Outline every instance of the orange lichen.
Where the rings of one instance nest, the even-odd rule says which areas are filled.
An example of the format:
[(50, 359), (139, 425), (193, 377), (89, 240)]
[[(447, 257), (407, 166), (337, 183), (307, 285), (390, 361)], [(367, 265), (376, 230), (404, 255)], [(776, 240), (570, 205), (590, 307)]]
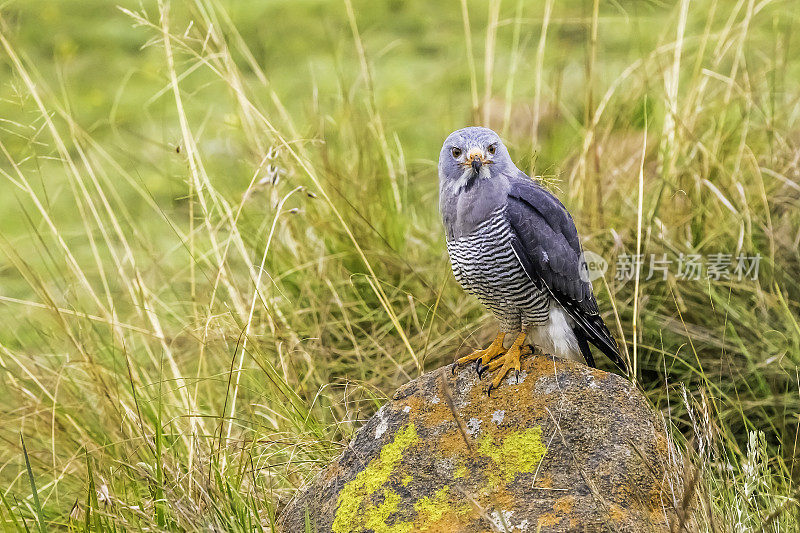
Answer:
[(627, 516), (628, 512), (618, 505), (613, 503), (609, 507), (609, 519), (615, 522), (620, 522), (625, 520)]
[(538, 516), (538, 528), (554, 526), (558, 524), (563, 518), (557, 516), (553, 513), (546, 513)]
[(537, 477), (537, 479), (534, 485), (535, 487), (548, 489), (553, 487), (553, 482), (552, 475), (548, 472), (540, 472)]
[(463, 437), (457, 429), (453, 428), (442, 433), (439, 437), (438, 448), (443, 456), (447, 458), (455, 456), (460, 457), (467, 453), (468, 449)]
[(553, 507), (554, 511), (560, 514), (567, 514), (571, 513), (574, 505), (575, 500), (574, 496), (570, 495), (558, 499), (554, 502)]
[(423, 411), (426, 403), (423, 397), (417, 396), (412, 396), (403, 400), (398, 406), (399, 408), (404, 410), (405, 407), (409, 407), (409, 414), (419, 414)]
[[(510, 531), (543, 529), (580, 530), (597, 523), (608, 523), (612, 529), (626, 529), (642, 524), (665, 524), (665, 516), (675, 514), (673, 509), (662, 509), (662, 492), (667, 489), (660, 476), (668, 467), (669, 443), (660, 423), (637, 396), (634, 387), (626, 391), (621, 378), (542, 355), (524, 359), (522, 382), (507, 378), (487, 399), (486, 390), (490, 378), (476, 379), (473, 369), (462, 369), (457, 378), (439, 371), (400, 389), (395, 400), (385, 407), (394, 415), (382, 419), (408, 421), (385, 431), (396, 435), (381, 447), (377, 457), (371, 448), (368, 457), (347, 458), (347, 470), (335, 464), (320, 477), (329, 487), (334, 479), (345, 478), (333, 516), (335, 532), (372, 530), (377, 533), (421, 531), (429, 533), (463, 530), (477, 531), (486, 526), (487, 512), (507, 513)], [(566, 450), (574, 440), (572, 422), (580, 422), (578, 439), (595, 434), (598, 441), (609, 438), (635, 452), (622, 454), (618, 448), (597, 454), (591, 445)], [(584, 467), (590, 459), (592, 467), (586, 469), (606, 503), (598, 501), (595, 494), (571, 493), (582, 481), (574, 475), (576, 463)], [(603, 417), (606, 397), (613, 399), (614, 408), (633, 421), (636, 432), (606, 422)], [(519, 435), (539, 429), (533, 455), (523, 449), (534, 440)], [(554, 434), (556, 425), (563, 422), (565, 437)], [(421, 428), (418, 440), (409, 428)], [(566, 411), (577, 414), (575, 418), (560, 416)], [(552, 447), (544, 460), (544, 443)], [(445, 379), (453, 402), (448, 403)], [(617, 439), (617, 428), (628, 437)]]

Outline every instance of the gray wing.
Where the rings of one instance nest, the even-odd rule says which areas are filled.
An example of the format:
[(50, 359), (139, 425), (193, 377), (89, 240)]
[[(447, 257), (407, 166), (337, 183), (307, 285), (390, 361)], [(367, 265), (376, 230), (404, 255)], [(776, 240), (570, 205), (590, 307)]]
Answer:
[(507, 203), (506, 216), (512, 228), (512, 246), (517, 257), (530, 278), (538, 288), (547, 290), (554, 299), (561, 305), (576, 324), (574, 330), (588, 363), (593, 366), (593, 360), (586, 341), (595, 345), (624, 371), (625, 365), (620, 355), (616, 342), (601, 318), (591, 285), (588, 281), (586, 264), (583, 259), (579, 238), (572, 217), (558, 199), (547, 190), (537, 185), (527, 177), (512, 180)]

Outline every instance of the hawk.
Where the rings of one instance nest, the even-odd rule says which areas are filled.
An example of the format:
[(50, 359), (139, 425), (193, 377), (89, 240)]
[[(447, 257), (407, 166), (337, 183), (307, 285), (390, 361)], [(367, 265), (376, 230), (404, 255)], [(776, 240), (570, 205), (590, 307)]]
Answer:
[[(553, 194), (537, 184), (515, 166), (499, 136), (492, 130), (481, 127), (469, 127), (452, 132), (443, 143), (438, 165), (439, 177), (440, 209), (445, 229), (447, 248), (455, 278), (466, 291), (476, 297), (500, 321), (500, 331), (490, 346), (459, 359), (456, 366), (474, 361), (479, 374), (500, 368), (489, 388), (490, 393), (511, 369), (520, 371), (520, 357), (527, 337), (544, 352), (595, 365), (589, 343), (593, 344), (624, 371), (626, 367), (617, 344), (600, 316), (575, 225), (569, 212)], [(508, 333), (515, 333), (515, 339), (507, 350), (502, 342)]]

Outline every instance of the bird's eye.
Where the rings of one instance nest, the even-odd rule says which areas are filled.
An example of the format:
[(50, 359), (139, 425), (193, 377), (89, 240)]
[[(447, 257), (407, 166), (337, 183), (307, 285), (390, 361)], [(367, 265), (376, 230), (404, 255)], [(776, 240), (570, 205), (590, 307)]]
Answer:
[(457, 159), (458, 158), (462, 155), (462, 151), (460, 148), (454, 147), (451, 150), (452, 156)]
[(489, 145), (487, 149), (488, 154), (493, 155), (494, 155), (496, 151), (496, 147), (493, 143), (492, 145)]

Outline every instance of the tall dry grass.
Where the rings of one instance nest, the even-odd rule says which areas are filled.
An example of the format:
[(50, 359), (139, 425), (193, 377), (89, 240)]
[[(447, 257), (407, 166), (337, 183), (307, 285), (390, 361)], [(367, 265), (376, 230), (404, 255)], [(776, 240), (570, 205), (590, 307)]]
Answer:
[[(503, 131), (516, 159), (555, 190), (575, 214), (588, 249), (599, 252), (614, 266), (622, 254), (665, 254), (672, 262), (686, 254), (744, 253), (763, 257), (758, 280), (649, 278), (647, 263), (630, 280), (602, 279), (594, 287), (632, 363), (634, 378), (672, 425), (698, 497), (685, 505), (703, 531), (789, 531), (797, 527), (796, 455), (800, 349), (797, 285), (800, 189), (797, 82), (800, 70), (792, 34), (798, 16), (788, 1), (679, 2), (673, 7), (586, 4), (463, 2), (437, 12), (453, 25), (456, 63), (466, 74), (451, 86), (423, 86), (432, 103), (445, 90), (461, 110), (454, 114), (397, 103), (379, 68), (395, 45), (380, 49), (368, 6), (347, 0), (329, 14), (337, 19), (335, 90), (321, 94), (312, 75), (308, 99), (282, 91), (227, 6), (211, 0), (121, 9), (116, 15), (134, 26), (141, 55), (158, 64), (141, 112), (155, 118), (132, 127), (119, 118), (125, 80), (101, 127), (79, 121), (70, 82), (49, 76), (28, 54), (13, 6), (0, 10), (0, 43), (7, 82), (0, 146), (5, 215), (0, 227), (3, 330), (0, 334), (0, 381), (4, 394), (0, 455), (0, 519), (7, 530), (67, 528), (98, 530), (268, 530), (292, 492), (327, 462), (396, 386), (481, 343), (494, 326), (483, 310), (452, 283), (436, 211), (435, 155), (446, 132), (474, 119)], [(442, 50), (428, 62), (437, 70), (454, 68)], [(569, 38), (579, 60), (561, 49)]]

